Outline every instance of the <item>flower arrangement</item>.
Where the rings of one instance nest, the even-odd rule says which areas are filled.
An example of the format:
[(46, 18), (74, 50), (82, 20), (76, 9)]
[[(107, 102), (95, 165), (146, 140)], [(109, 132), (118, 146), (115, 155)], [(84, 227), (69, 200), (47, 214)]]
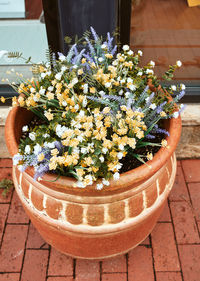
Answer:
[[(157, 133), (169, 134), (162, 126), (161, 119), (177, 118), (184, 106), (176, 104), (184, 94), (185, 86), (158, 87), (160, 83), (153, 70), (155, 64), (152, 60), (144, 67), (138, 66), (142, 51), (134, 53), (128, 45), (124, 45), (121, 52), (117, 52), (117, 45), (113, 46), (114, 39), (108, 32), (106, 41), (96, 34), (95, 30), (91, 27), (91, 35), (87, 32), (81, 42), (72, 46), (66, 56), (58, 52), (57, 60), (55, 54), (48, 52), (48, 63), (33, 64), (33, 78), (13, 86), (20, 95), (12, 100), (13, 106), (20, 106), (32, 111), (38, 118), (34, 126), (28, 124), (22, 128), (22, 137), (19, 146), (19, 152), (13, 158), (14, 165), (18, 165), (19, 171), (24, 171), (29, 166), (33, 166), (35, 171), (34, 180), (40, 180), (46, 172), (52, 172), (61, 175), (72, 176), (78, 179), (74, 186), (83, 188), (96, 182), (96, 189), (100, 190), (104, 186), (109, 186), (109, 179), (119, 180), (123, 160), (127, 155), (137, 159), (143, 163), (147, 160), (153, 160), (153, 155), (150, 149), (143, 155), (137, 154), (137, 149), (143, 147), (162, 146), (167, 148), (167, 141), (163, 138), (160, 144), (152, 141)], [(177, 61), (162, 77), (167, 80), (171, 80), (175, 69), (181, 67), (181, 62)], [(21, 53), (7, 53), (8, 57), (22, 57)], [(31, 57), (26, 61), (31, 63)], [(1, 101), (6, 101), (2, 96)], [(175, 89), (178, 93), (174, 94)]]

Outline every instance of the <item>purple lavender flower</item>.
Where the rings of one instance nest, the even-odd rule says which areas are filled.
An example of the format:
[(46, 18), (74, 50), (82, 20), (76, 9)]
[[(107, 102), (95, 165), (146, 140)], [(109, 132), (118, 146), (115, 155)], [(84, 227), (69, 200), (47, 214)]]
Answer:
[(96, 43), (98, 41), (99, 39), (99, 38), (96, 32), (93, 27), (90, 27), (91, 32)]
[(45, 164), (40, 164), (37, 170), (36, 171), (35, 176), (34, 174), (34, 178), (35, 182), (39, 177), (42, 177), (45, 173), (49, 171), (49, 164), (47, 163), (43, 163)]
[(164, 101), (166, 102), (161, 103), (157, 108), (156, 110), (158, 114), (162, 111), (163, 111), (163, 109), (164, 105), (168, 102)]

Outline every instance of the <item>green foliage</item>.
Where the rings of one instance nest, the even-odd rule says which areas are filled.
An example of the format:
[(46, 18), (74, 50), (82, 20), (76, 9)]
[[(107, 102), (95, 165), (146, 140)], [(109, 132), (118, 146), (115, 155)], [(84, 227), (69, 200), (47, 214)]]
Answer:
[(3, 197), (7, 197), (8, 195), (8, 194), (13, 187), (14, 186), (12, 181), (8, 179), (2, 179), (0, 182), (0, 189), (3, 189), (2, 195)]

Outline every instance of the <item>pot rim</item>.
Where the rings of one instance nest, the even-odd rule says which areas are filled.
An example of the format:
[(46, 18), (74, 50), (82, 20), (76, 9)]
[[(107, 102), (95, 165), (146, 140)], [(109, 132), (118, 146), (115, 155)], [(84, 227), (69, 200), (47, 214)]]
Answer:
[[(89, 195), (109, 195), (113, 193), (117, 193), (122, 191), (126, 191), (131, 188), (154, 175), (167, 161), (171, 156), (175, 150), (181, 135), (181, 120), (180, 115), (177, 119), (173, 118), (166, 120), (166, 126), (168, 130), (170, 135), (166, 139), (168, 144), (167, 148), (161, 147), (158, 152), (154, 155), (153, 160), (150, 160), (138, 167), (121, 174), (120, 175), (120, 179), (116, 181), (110, 179), (110, 183), (109, 187), (105, 187), (101, 190), (95, 189), (96, 183), (85, 188), (74, 188), (73, 186), (76, 181), (77, 180), (71, 177), (61, 176), (55, 181), (58, 176), (48, 173), (46, 173), (40, 183), (51, 189), (58, 190), (63, 190), (68, 192), (72, 194)], [(27, 124), (31, 120), (32, 112), (18, 106), (11, 109), (6, 120), (5, 129), (5, 137), (8, 150), (12, 157), (18, 152), (18, 144), (21, 134), (21, 129), (23, 125)], [(34, 169), (32, 167), (28, 167), (24, 173), (26, 173), (33, 177), (34, 173)], [(27, 117), (26, 119), (21, 117), (20, 122), (15, 122), (19, 117), (24, 115), (25, 113)]]

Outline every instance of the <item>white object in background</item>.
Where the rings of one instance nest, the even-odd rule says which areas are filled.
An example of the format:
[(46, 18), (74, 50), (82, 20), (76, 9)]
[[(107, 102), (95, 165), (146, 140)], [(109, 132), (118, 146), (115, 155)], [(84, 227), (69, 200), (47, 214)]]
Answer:
[(23, 0), (0, 0), (0, 18), (25, 18), (25, 1)]

